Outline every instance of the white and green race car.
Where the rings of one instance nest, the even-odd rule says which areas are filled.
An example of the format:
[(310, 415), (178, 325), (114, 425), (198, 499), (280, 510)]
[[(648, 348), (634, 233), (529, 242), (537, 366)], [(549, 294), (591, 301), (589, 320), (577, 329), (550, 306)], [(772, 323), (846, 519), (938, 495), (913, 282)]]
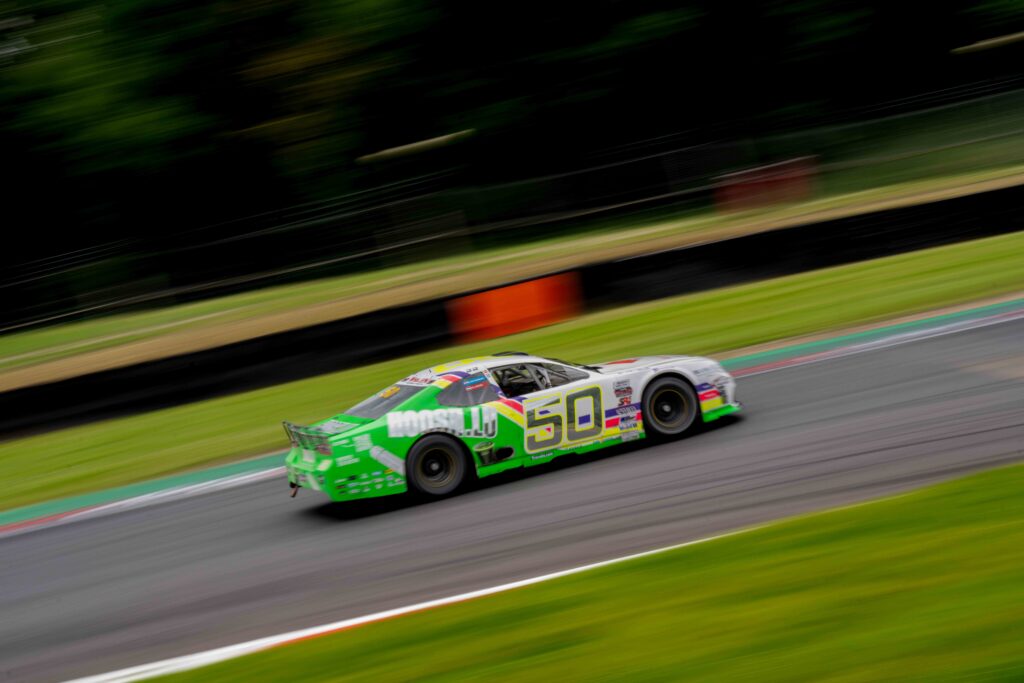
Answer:
[(302, 486), (323, 492), (336, 502), (401, 493), (409, 490), (434, 497), (451, 493), (473, 477), (483, 477), (513, 468), (545, 463), (563, 454), (584, 452), (642, 438), (673, 438), (739, 409), (734, 378), (716, 362), (707, 358), (684, 356), (653, 356), (632, 358), (585, 366), (514, 351), (435, 366), (400, 380), (348, 410), (308, 427), (284, 422), (292, 447), (285, 461), (292, 492)]

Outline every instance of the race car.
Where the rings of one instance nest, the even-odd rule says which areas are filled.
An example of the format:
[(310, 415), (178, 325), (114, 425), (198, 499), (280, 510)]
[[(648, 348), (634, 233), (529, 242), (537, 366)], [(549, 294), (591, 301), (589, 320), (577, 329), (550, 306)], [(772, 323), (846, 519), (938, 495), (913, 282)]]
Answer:
[(307, 427), (283, 422), (292, 447), (286, 458), (287, 475), (293, 496), (301, 486), (322, 492), (337, 502), (411, 492), (427, 496), (445, 496), (475, 477), (485, 477), (513, 468), (542, 464), (564, 454), (585, 452), (643, 438), (672, 439), (740, 409), (734, 378), (712, 359), (687, 356), (654, 356), (630, 358), (593, 365), (583, 365), (517, 352), (503, 352), (491, 356), (472, 358), (432, 367), (402, 379), (348, 410)]

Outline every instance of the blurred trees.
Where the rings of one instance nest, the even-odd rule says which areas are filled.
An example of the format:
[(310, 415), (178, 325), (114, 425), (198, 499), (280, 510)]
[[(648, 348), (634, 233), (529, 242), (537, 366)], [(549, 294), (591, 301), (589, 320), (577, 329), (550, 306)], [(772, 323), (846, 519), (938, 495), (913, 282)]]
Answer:
[[(233, 219), (294, 206), (397, 179), (389, 170), (355, 161), (364, 154), (462, 130), (476, 130), (472, 142), (447, 155), (425, 155), (400, 168), (397, 178), (455, 168), (454, 182), (488, 182), (576, 167), (600, 153), (661, 136), (683, 145), (852, 117), (875, 103), (981, 80), (1017, 75), (1020, 49), (1012, 46), (998, 54), (967, 58), (950, 54), (957, 46), (1022, 29), (1022, 0), (984, 0), (978, 3), (900, 3), (848, 0), (762, 0), (752, 3), (651, 0), (575, 0), (498, 3), (475, 0), (124, 0), (104, 5), (85, 0), (6, 0), (0, 4), (0, 141), (4, 150), (5, 280), (36, 271), (9, 267), (36, 258), (88, 248), (95, 254), (167, 249), (199, 239), (252, 228)], [(118, 264), (118, 280), (155, 276)]]

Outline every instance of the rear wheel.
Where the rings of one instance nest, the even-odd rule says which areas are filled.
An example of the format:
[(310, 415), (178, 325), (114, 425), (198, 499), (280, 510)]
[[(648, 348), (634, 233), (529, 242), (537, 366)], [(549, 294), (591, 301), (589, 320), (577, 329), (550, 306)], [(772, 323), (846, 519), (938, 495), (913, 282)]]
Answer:
[(452, 493), (460, 487), (466, 478), (469, 469), (467, 459), (459, 443), (446, 435), (428, 435), (412, 446), (406, 462), (406, 477), (411, 488), (417, 492), (431, 496), (442, 496)]
[(643, 399), (643, 422), (645, 430), (652, 436), (664, 438), (677, 437), (694, 429), (699, 423), (700, 411), (696, 393), (690, 384), (676, 377), (665, 377), (656, 379), (645, 389)]

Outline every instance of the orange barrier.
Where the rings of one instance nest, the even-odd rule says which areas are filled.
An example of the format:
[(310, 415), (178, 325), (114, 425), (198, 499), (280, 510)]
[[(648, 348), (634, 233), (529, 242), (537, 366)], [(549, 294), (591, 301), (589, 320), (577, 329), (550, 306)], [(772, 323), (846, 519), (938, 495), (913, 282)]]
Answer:
[(451, 332), (460, 343), (490, 339), (555, 323), (578, 315), (582, 308), (578, 273), (571, 272), (541, 278), (452, 299), (445, 303)]

